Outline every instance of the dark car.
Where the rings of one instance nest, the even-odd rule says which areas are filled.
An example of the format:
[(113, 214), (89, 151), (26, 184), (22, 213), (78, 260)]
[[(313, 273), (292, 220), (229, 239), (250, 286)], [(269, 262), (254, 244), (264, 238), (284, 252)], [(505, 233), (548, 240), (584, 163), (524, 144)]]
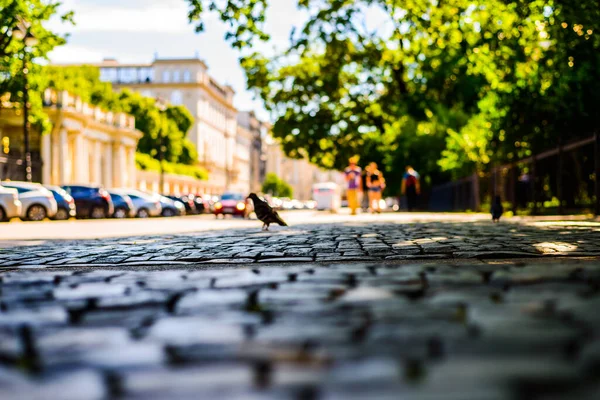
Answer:
[(191, 215), (198, 214), (195, 201), (194, 200), (194, 196), (192, 195), (185, 195), (183, 196), (165, 196), (173, 200), (178, 201), (184, 204), (186, 212), (187, 215)]
[(115, 218), (133, 218), (136, 216), (137, 210), (132, 201), (130, 197), (124, 194), (120, 193), (111, 190), (107, 190), (113, 202), (114, 208), (114, 213), (111, 215)]
[(207, 207), (207, 203), (206, 201), (203, 197), (202, 195), (190, 195), (188, 196), (192, 197), (195, 204), (197, 214), (201, 214), (208, 211), (210, 209)]
[(214, 204), (214, 213), (217, 218), (220, 215), (229, 215), (242, 217), (247, 218), (251, 211), (251, 207), (249, 200), (243, 194), (237, 193), (226, 193), (221, 196), (221, 200)]
[(69, 193), (74, 198), (76, 207), (77, 218), (91, 218), (95, 219), (102, 218), (106, 218), (112, 216), (114, 212), (114, 205), (110, 195), (105, 189), (100, 186), (88, 185), (66, 185), (62, 188)]
[(53, 219), (58, 220), (66, 220), (72, 217), (76, 217), (76, 205), (73, 197), (68, 194), (65, 190), (60, 187), (56, 186), (45, 186), (52, 194), (57, 203), (57, 212)]

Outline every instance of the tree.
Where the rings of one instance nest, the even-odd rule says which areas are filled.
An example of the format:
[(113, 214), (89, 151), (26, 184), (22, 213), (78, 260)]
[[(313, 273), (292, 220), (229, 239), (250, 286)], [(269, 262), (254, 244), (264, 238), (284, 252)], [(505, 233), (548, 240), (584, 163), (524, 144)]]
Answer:
[[(44, 132), (51, 127), (46, 116), (42, 111), (41, 90), (45, 85), (45, 78), (38, 63), (33, 61), (46, 59), (49, 52), (56, 47), (66, 43), (66, 37), (57, 34), (45, 28), (44, 24), (57, 14), (60, 2), (56, 1), (36, 0), (0, 0), (0, 60), (0, 97), (8, 98), (15, 108), (22, 107), (24, 81), (23, 76), (23, 57), (27, 57), (29, 62), (28, 80), (30, 95), (30, 121), (39, 129)], [(26, 49), (23, 41), (13, 37), (13, 31), (20, 24), (28, 28), (30, 33), (38, 39), (38, 43)], [(73, 13), (69, 12), (58, 16), (62, 21), (72, 23)]]
[(262, 186), (263, 193), (266, 193), (276, 197), (286, 197), (291, 198), (293, 195), (293, 188), (286, 182), (279, 178), (276, 174), (272, 173), (268, 173), (266, 176)]
[[(241, 50), (241, 65), (245, 68), (249, 87), (260, 97), (276, 119), (273, 130), (289, 157), (304, 157), (324, 167), (341, 168), (350, 154), (361, 153), (365, 161), (373, 160), (383, 164), (388, 173), (390, 186), (399, 185), (399, 174), (389, 174), (409, 163), (419, 168), (426, 184), (488, 168), (493, 161), (511, 160), (539, 151), (558, 140), (569, 127), (583, 133), (598, 129), (598, 103), (600, 91), (600, 9), (596, 0), (569, 2), (549, 0), (419, 0), (400, 2), (396, 0), (298, 0), (298, 8), (308, 16), (307, 23), (292, 32), (288, 48), (273, 57), (266, 57), (253, 49), (254, 43), (269, 39), (264, 30), (264, 10), (268, 5), (268, 0), (190, 0), (190, 21), (202, 30), (202, 20), (208, 12), (216, 12), (230, 27), (226, 36), (233, 47)], [(367, 10), (376, 10), (386, 17), (374, 30), (365, 21)]]

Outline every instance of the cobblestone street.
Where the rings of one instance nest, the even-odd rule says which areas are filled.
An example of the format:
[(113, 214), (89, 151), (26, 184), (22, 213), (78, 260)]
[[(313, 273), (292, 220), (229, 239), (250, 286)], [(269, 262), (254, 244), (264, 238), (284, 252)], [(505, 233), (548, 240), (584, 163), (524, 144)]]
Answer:
[(21, 246), (7, 245), (0, 251), (0, 398), (9, 399), (423, 399), (596, 399), (600, 393), (600, 223), (589, 221), (516, 221), (497, 224), (475, 219), (448, 218), (437, 221), (400, 221), (391, 216), (379, 220), (303, 224), (262, 233), (258, 227), (211, 232), (75, 241), (42, 241)]

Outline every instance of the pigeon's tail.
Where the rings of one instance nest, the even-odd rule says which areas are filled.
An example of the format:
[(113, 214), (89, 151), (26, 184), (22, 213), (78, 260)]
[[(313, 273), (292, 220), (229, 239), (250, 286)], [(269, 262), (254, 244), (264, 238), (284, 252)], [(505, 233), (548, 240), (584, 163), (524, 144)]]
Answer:
[(288, 226), (286, 222), (277, 214), (275, 216), (277, 221), (276, 222), (281, 226)]

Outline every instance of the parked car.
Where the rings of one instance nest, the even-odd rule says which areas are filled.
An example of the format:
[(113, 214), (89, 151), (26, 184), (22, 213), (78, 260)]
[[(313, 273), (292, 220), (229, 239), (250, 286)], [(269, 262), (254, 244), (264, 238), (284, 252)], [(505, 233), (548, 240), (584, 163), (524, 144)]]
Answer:
[(13, 218), (17, 218), (21, 216), (22, 210), (22, 204), (18, 197), (18, 190), (10, 188), (6, 188), (0, 185), (0, 221), (7, 221)]
[(226, 215), (239, 216), (244, 218), (248, 217), (252, 210), (251, 201), (246, 198), (246, 196), (240, 193), (226, 193), (222, 195), (220, 200), (214, 204), (214, 213), (217, 218), (220, 215)]
[(193, 215), (198, 213), (195, 201), (194, 200), (194, 196), (192, 195), (185, 195), (183, 196), (165, 196), (169, 198), (169, 199), (181, 202), (184, 205), (185, 209), (187, 215)]
[(74, 198), (76, 207), (76, 214), (77, 218), (92, 218), (94, 219), (107, 218), (113, 215), (114, 211), (114, 205), (110, 195), (105, 189), (100, 186), (94, 185), (66, 185), (61, 187), (66, 191)]
[(57, 212), (53, 219), (58, 220), (66, 220), (72, 217), (76, 217), (76, 206), (73, 197), (68, 194), (65, 190), (60, 187), (56, 186), (45, 186), (52, 194), (57, 203)]
[(158, 196), (158, 198), (162, 208), (161, 216), (166, 217), (178, 216), (185, 215), (185, 207), (183, 203), (178, 200), (174, 200), (168, 197), (164, 196)]
[(34, 221), (40, 221), (46, 218), (53, 218), (57, 212), (57, 204), (52, 193), (48, 189), (44, 188), (41, 184), (24, 182), (9, 181), (1, 183), (4, 187), (16, 189), (18, 193), (18, 198), (22, 205), (20, 218), (25, 220)]
[(286, 197), (287, 198), (281, 198), (282, 204), (282, 206), (281, 206), (283, 210), (289, 210), (293, 209), (293, 203), (291, 199)]
[(137, 210), (132, 200), (127, 194), (119, 193), (113, 190), (108, 190), (109, 195), (110, 195), (114, 205), (114, 212), (112, 217), (121, 219), (124, 218), (133, 218), (136, 216)]
[(296, 199), (292, 199), (291, 204), (292, 202), (292, 208), (298, 210), (304, 209), (304, 203)]
[(268, 201), (272, 208), (279, 210), (283, 209), (283, 200), (277, 197), (271, 197)]
[(204, 214), (205, 212), (209, 212), (213, 209), (214, 205), (219, 199), (215, 197), (213, 200), (213, 196), (197, 194), (198, 195), (190, 195), (194, 197), (194, 202), (196, 205), (196, 212), (199, 214)]
[(304, 208), (312, 210), (316, 208), (317, 204), (317, 202), (313, 200), (309, 200), (304, 202)]
[(136, 217), (141, 218), (156, 217), (161, 215), (162, 211), (162, 207), (160, 202), (154, 195), (132, 189), (111, 189), (118, 193), (129, 196), (134, 205), (137, 210)]

